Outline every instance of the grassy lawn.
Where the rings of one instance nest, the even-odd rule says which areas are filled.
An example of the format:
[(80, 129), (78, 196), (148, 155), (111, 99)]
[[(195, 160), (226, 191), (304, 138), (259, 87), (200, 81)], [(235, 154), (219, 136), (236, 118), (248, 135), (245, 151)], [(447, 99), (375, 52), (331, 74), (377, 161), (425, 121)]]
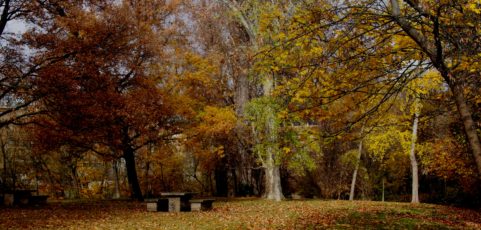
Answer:
[(406, 203), (388, 203), (361, 201), (352, 202), (346, 201), (326, 201), (314, 200), (273, 202), (262, 200), (240, 200), (220, 201), (214, 202), (214, 211), (179, 213), (147, 212), (144, 203), (120, 201), (93, 201), (52, 203), (42, 207), (20, 208), (0, 208), (0, 229), (157, 229), (360, 229), (481, 229), (481, 211), (470, 210), (451, 207), (425, 204), (413, 205)]

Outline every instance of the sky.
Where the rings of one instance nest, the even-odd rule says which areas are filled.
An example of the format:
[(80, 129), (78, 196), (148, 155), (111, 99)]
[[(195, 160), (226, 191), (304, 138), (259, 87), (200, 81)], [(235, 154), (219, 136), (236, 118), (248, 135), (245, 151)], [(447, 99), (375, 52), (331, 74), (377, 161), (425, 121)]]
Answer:
[(12, 20), (7, 23), (5, 30), (5, 32), (18, 34), (22, 34), (22, 33), (26, 32), (27, 28), (26, 24), (24, 21), (20, 20)]

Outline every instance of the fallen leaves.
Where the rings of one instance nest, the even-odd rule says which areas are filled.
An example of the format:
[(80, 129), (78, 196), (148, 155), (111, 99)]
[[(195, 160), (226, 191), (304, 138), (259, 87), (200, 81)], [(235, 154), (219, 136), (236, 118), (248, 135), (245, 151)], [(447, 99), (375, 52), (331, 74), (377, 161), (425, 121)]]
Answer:
[(412, 205), (408, 203), (398, 203), (359, 201), (352, 202), (346, 201), (328, 201), (312, 200), (275, 202), (256, 199), (247, 200), (216, 201), (213, 211), (201, 212), (183, 212), (179, 213), (147, 212), (144, 203), (123, 201), (96, 201), (61, 203), (52, 203), (43, 207), (27, 208), (0, 208), (0, 229), (307, 229), (323, 229), (327, 228), (342, 229), (357, 228), (361, 226), (367, 228), (422, 229), (453, 228), (481, 228), (481, 212), (472, 210), (443, 206), (425, 204), (417, 205)]

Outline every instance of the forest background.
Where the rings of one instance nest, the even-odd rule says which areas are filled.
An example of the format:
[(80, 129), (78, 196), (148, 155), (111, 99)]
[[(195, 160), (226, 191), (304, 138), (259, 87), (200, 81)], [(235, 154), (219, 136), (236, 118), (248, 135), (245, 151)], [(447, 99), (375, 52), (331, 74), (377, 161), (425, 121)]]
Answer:
[[(263, 196), (274, 201), (289, 197), (314, 197), (326, 199), (359, 199), (443, 203), (480, 207), (481, 177), (480, 110), (481, 4), (479, 0), (444, 1), (418, 0), (390, 1), (368, 0), (335, 1), (325, 0), (290, 1), (212, 0), (179, 1), (173, 0), (0, 0), (0, 58), (0, 132), (0, 187), (3, 193), (18, 189), (35, 189), (42, 193), (61, 198), (116, 198), (127, 196), (140, 200), (167, 191), (192, 191), (215, 196)], [(26, 27), (19, 32), (15, 26)]]

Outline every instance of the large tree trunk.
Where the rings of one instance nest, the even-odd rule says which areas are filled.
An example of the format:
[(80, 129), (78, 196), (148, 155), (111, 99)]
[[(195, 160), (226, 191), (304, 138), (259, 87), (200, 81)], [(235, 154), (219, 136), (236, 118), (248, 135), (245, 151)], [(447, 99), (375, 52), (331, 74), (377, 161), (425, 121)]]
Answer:
[(143, 201), (143, 197), (142, 192), (140, 187), (136, 170), (135, 158), (133, 149), (129, 147), (123, 150), (124, 158), (126, 162), (126, 166), (128, 181), (130, 186), (131, 192), (131, 197), (132, 199), (136, 199), (140, 201)]
[[(246, 137), (245, 132), (244, 116), (245, 106), (249, 99), (249, 88), (248, 75), (247, 70), (242, 70), (237, 77), (235, 96), (235, 100), (236, 114), (239, 119), (238, 120), (236, 128), (237, 142), (237, 151), (239, 162), (236, 163), (236, 175), (240, 177), (237, 183), (242, 186), (235, 186), (238, 188), (244, 188), (245, 186), (250, 185), (248, 176), (249, 176), (251, 168), (250, 160), (247, 155), (246, 146), (247, 141), (245, 139)], [(239, 194), (239, 191), (235, 190), (235, 194)]]
[(123, 128), (122, 133), (123, 136), (122, 141), (122, 146), (123, 156), (126, 162), (126, 167), (128, 180), (131, 191), (131, 197), (132, 199), (136, 199), (140, 201), (143, 201), (143, 197), (138, 178), (136, 169), (135, 156), (135, 152), (131, 145), (130, 144), (130, 139), (128, 133), (128, 128)]
[[(266, 106), (267, 114), (268, 114), (266, 118), (267, 122), (267, 126), (265, 132), (268, 142), (272, 144), (272, 146), (268, 146), (266, 150), (266, 157), (264, 165), (266, 172), (266, 185), (265, 183), (266, 191), (265, 197), (270, 200), (281, 201), (283, 198), (281, 183), (280, 172), (279, 166), (276, 161), (277, 148), (275, 144), (278, 140), (278, 130), (275, 123), (276, 116), (274, 108), (270, 106)], [(263, 85), (264, 96), (270, 97), (272, 92), (273, 84), (273, 80), (272, 76), (267, 76)]]
[(464, 96), (462, 87), (455, 83), (451, 83), (450, 87), (454, 97), (458, 111), (461, 117), (468, 140), (472, 151), (472, 154), (475, 160), (477, 166), (478, 172), (478, 176), (481, 177), (481, 145), (472, 116), (472, 113), (467, 105), (466, 100)]
[[(414, 106), (416, 106), (416, 110), (414, 115), (414, 119), (412, 129), (411, 147), (410, 150), (410, 157), (412, 172), (412, 198), (411, 203), (419, 203), (419, 190), (418, 169), (418, 165), (415, 154), (415, 146), (417, 138), (417, 134), (419, 115), (419, 111), (417, 107), (417, 105)], [(414, 102), (417, 103), (419, 102)]]
[(272, 151), (270, 154), (269, 152), (266, 161), (265, 169), (266, 173), (265, 172), (266, 182), (265, 186), (266, 191), (265, 195), (266, 199), (270, 200), (281, 201), (283, 198), (282, 190), (281, 185), (280, 170), (278, 165), (276, 165), (273, 156)]

